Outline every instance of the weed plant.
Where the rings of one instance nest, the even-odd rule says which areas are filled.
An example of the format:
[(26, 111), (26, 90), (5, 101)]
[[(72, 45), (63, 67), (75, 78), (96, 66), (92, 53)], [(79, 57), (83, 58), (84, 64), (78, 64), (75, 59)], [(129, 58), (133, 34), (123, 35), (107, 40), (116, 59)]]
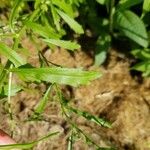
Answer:
[[(83, 34), (84, 32), (82, 27), (74, 18), (78, 17), (78, 8), (80, 4), (85, 2), (82, 0), (62, 0), (64, 1), (56, 0), (37, 0), (33, 1), (15, 0), (9, 3), (6, 1), (0, 2), (5, 6), (1, 7), (2, 12), (6, 8), (9, 18), (1, 22), (0, 43), (0, 52), (3, 57), (5, 57), (6, 62), (1, 63), (0, 72), (0, 91), (1, 99), (6, 100), (8, 107), (8, 111), (10, 119), (12, 123), (15, 121), (12, 107), (12, 103), (11, 96), (15, 95), (25, 89), (21, 84), (14, 85), (12, 82), (14, 74), (20, 80), (25, 83), (23, 85), (34, 83), (36, 84), (43, 83), (48, 87), (43, 97), (37, 105), (32, 116), (27, 121), (37, 121), (43, 120), (43, 114), (49, 98), (50, 92), (54, 89), (58, 98), (58, 102), (61, 106), (61, 110), (64, 117), (70, 126), (70, 136), (68, 139), (68, 150), (73, 149), (73, 144), (77, 135), (83, 137), (88, 144), (92, 144), (98, 149), (112, 149), (110, 148), (105, 148), (101, 147), (95, 143), (92, 139), (81, 130), (76, 123), (71, 120), (72, 112), (79, 116), (82, 116), (88, 120), (96, 123), (99, 125), (106, 127), (112, 126), (107, 122), (102, 119), (77, 109), (70, 106), (67, 101), (64, 97), (59, 87), (62, 84), (66, 85), (75, 86), (83, 85), (88, 83), (92, 80), (99, 78), (102, 75), (98, 72), (90, 71), (85, 71), (80, 69), (68, 68), (64, 68), (48, 61), (43, 55), (41, 49), (37, 49), (38, 53), (39, 61), (40, 66), (36, 67), (28, 62), (28, 55), (26, 55), (26, 52), (31, 54), (30, 51), (25, 49), (22, 43), (23, 38), (30, 38), (35, 46), (39, 41), (53, 50), (56, 46), (64, 48), (68, 50), (73, 51), (80, 48), (80, 45), (74, 41), (64, 40), (63, 36), (67, 34), (67, 30), (65, 30), (66, 23), (70, 29), (74, 31), (75, 34)], [(24, 149), (30, 149), (39, 142), (47, 139), (52, 136), (53, 136), (59, 133), (57, 131), (48, 135), (38, 140), (30, 143), (20, 144), (6, 145), (0, 146), (0, 149), (11, 149), (15, 148)], [(10, 40), (12, 44), (8, 44), (8, 40)], [(20, 56), (21, 52), (23, 53), (23, 57)]]
[[(85, 133), (80, 129), (76, 123), (72, 121), (72, 114), (75, 114), (106, 128), (110, 128), (111, 124), (108, 122), (87, 112), (78, 109), (71, 106), (64, 96), (59, 87), (62, 83), (64, 85), (77, 86), (86, 84), (95, 79), (99, 78), (102, 75), (98, 72), (90, 71), (85, 71), (81, 69), (65, 68), (49, 62), (44, 56), (41, 49), (38, 48), (39, 47), (38, 43), (42, 43), (46, 47), (54, 50), (56, 46), (61, 47), (70, 51), (74, 51), (80, 48), (76, 38), (74, 41), (66, 40), (65, 35), (69, 34), (68, 31), (78, 35), (82, 35), (88, 26), (92, 33), (97, 38), (95, 52), (95, 65), (99, 66), (104, 63), (112, 43), (112, 39), (121, 39), (126, 40), (130, 43), (131, 49), (131, 53), (141, 62), (132, 67), (132, 68), (143, 72), (143, 76), (150, 76), (150, 69), (149, 36), (149, 27), (150, 23), (148, 19), (150, 16), (150, 0), (90, 0), (13, 0), (7, 1), (0, 1), (0, 8), (3, 13), (3, 17), (8, 18), (2, 20), (0, 23), (0, 52), (1, 56), (5, 57), (6, 62), (0, 64), (0, 98), (7, 101), (10, 120), (14, 121), (11, 96), (15, 95), (25, 89), (20, 84), (13, 85), (12, 80), (14, 75), (26, 85), (27, 84), (36, 83), (34, 84), (44, 83), (47, 88), (43, 97), (37, 105), (32, 116), (27, 120), (42, 120), (44, 111), (49, 99), (52, 89), (55, 91), (58, 100), (57, 102), (61, 105), (61, 109), (63, 116), (70, 126), (70, 136), (68, 139), (68, 150), (72, 150), (74, 142), (76, 141), (77, 136), (81, 136), (87, 144), (93, 145), (97, 150), (104, 150), (115, 149), (111, 147), (102, 147), (98, 145)], [(28, 62), (28, 52), (31, 56), (30, 50), (25, 49), (22, 43), (23, 38), (29, 38), (37, 48), (40, 65), (37, 68)], [(36, 141), (29, 143), (0, 146), (0, 149), (10, 149), (14, 148), (29, 149), (39, 142), (45, 140), (51, 136), (56, 135), (57, 131), (55, 133), (51, 133), (44, 137)], [(101, 7), (103, 11), (99, 11)], [(23, 57), (20, 56), (22, 52)]]

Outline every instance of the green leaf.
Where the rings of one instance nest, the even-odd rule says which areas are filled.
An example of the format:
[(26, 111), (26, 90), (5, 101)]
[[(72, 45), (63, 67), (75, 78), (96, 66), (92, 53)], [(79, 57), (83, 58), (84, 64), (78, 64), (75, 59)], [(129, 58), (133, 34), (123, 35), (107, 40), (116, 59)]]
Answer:
[(0, 89), (2, 87), (6, 79), (7, 75), (8, 74), (7, 69), (9, 69), (11, 65), (11, 63), (8, 59), (5, 65), (6, 66), (1, 66), (0, 73)]
[(16, 16), (18, 16), (18, 9), (22, 2), (22, 0), (15, 0), (13, 6), (10, 16), (10, 21), (9, 19), (11, 29), (13, 30), (13, 23)]
[(110, 35), (106, 34), (104, 34), (98, 38), (96, 45), (95, 60), (95, 65), (97, 66), (101, 65), (105, 61), (108, 50), (110, 47), (111, 42), (111, 38)]
[(15, 73), (20, 76), (23, 80), (32, 82), (36, 81), (35, 82), (45, 81), (53, 83), (65, 84), (75, 86), (83, 84), (87, 84), (88, 83), (92, 80), (99, 78), (102, 75), (98, 72), (90, 71), (83, 71), (80, 69), (72, 69), (56, 67), (53, 67), (49, 68), (14, 68), (10, 70), (10, 71)]
[(57, 9), (58, 14), (59, 14), (70, 27), (72, 29), (77, 33), (82, 34), (84, 33), (82, 26), (79, 24), (72, 18), (62, 11)]
[(70, 0), (72, 4), (73, 4), (79, 7), (81, 3), (86, 3), (86, 0)]
[(118, 4), (116, 9), (119, 10), (123, 10), (128, 9), (133, 6), (134, 6), (143, 2), (143, 0), (120, 0), (119, 4)]
[[(10, 96), (15, 96), (17, 92), (21, 91), (22, 89), (22, 87), (17, 85), (12, 84), (11, 87), (10, 95), (11, 94)], [(4, 93), (3, 94), (5, 95), (3, 96), (8, 96), (8, 85), (3, 86), (5, 87), (1, 87), (4, 88), (0, 91), (5, 90), (3, 91)]]
[(34, 9), (38, 9), (41, 4), (41, 0), (36, 0), (34, 4)]
[(130, 69), (132, 69), (143, 72), (143, 76), (148, 77), (146, 76), (150, 76), (150, 61), (144, 61), (142, 62), (137, 64)]
[[(36, 107), (36, 108), (34, 112), (36, 113), (32, 116), (36, 115), (34, 116), (41, 115), (42, 114), (45, 108), (48, 101), (48, 98), (50, 91), (51, 93), (52, 85), (50, 85), (45, 94), (44, 95), (44, 96), (40, 101)], [(31, 118), (32, 118), (32, 117), (31, 116)]]
[(111, 124), (105, 120), (103, 119), (90, 114), (90, 113), (83, 111), (81, 111), (79, 110), (68, 106), (68, 109), (73, 112), (79, 115), (80, 116), (82, 116), (88, 120), (96, 123), (99, 125), (106, 127), (111, 128)]
[(63, 10), (63, 11), (69, 15), (69, 16), (74, 17), (74, 12), (72, 6), (73, 5), (69, 5), (71, 4), (65, 2), (61, 0), (52, 0), (52, 3), (58, 7), (59, 7), (59, 9)]
[(51, 11), (54, 23), (58, 31), (60, 30), (60, 17), (57, 13), (55, 8), (50, 2)]
[(106, 4), (108, 0), (95, 0), (100, 4), (102, 5)]
[(51, 44), (61, 47), (66, 49), (71, 50), (79, 49), (80, 47), (80, 45), (74, 42), (61, 40), (49, 39), (43, 39), (43, 41), (44, 41)]
[(22, 144), (16, 144), (4, 145), (0, 145), (0, 150), (5, 150), (20, 149), (29, 149), (38, 144), (39, 142), (44, 141), (51, 137), (52, 136), (53, 136), (59, 133), (60, 132), (53, 132), (55, 133), (51, 133), (44, 137), (36, 141), (28, 143)]
[(52, 38), (56, 39), (60, 38), (60, 35), (55, 33), (54, 31), (50, 30), (51, 29), (46, 26), (42, 26), (41, 24), (30, 22), (32, 21), (30, 21), (26, 22), (27, 29), (28, 28), (30, 28), (32, 30), (36, 33), (42, 36), (43, 37), (48, 38)]
[(150, 50), (148, 49), (135, 49), (130, 52), (137, 58), (143, 60), (149, 60), (150, 58)]
[(115, 15), (115, 19), (114, 21), (116, 25), (116, 28), (120, 30), (120, 32), (140, 45), (144, 47), (147, 47), (149, 45), (148, 36), (146, 30), (146, 29), (143, 22), (137, 15), (132, 12), (128, 10), (124, 10), (126, 11), (117, 11)]
[(150, 10), (150, 0), (144, 0), (143, 6), (143, 10), (147, 12), (149, 12)]
[(7, 58), (17, 67), (21, 66), (21, 65), (25, 64), (25, 60), (18, 55), (15, 51), (9, 48), (9, 47), (2, 43), (0, 43), (0, 54), (1, 54)]

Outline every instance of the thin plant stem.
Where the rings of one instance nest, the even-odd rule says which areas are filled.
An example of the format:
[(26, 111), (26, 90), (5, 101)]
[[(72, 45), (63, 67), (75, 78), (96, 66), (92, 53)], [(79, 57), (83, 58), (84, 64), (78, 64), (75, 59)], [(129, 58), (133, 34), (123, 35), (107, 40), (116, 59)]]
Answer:
[(73, 133), (74, 135), (73, 130), (71, 130), (71, 134), (68, 139), (68, 143), (67, 150), (73, 150), (73, 144), (74, 142), (73, 139), (74, 141), (73, 136), (74, 136)]
[(62, 112), (65, 116), (68, 123), (71, 125), (73, 131), (73, 129), (74, 129), (80, 133), (84, 136), (86, 140), (96, 147), (97, 150), (113, 150), (115, 149), (109, 148), (105, 148), (101, 147), (97, 144), (87, 135), (71, 120), (70, 115), (68, 115), (66, 111), (69, 107), (67, 107), (67, 105), (62, 102), (62, 95), (59, 89), (58, 90), (58, 86), (55, 84), (56, 89), (58, 98), (59, 98), (59, 101), (61, 106)]
[[(11, 136), (13, 136), (14, 123), (13, 120), (13, 114), (11, 104), (11, 93), (12, 83), (12, 79), (13, 75), (12, 72), (9, 72), (9, 77), (8, 81), (9, 79), (8, 84), (8, 111), (10, 119), (11, 132)], [(12, 63), (10, 66), (10, 69), (14, 68), (13, 67)]]
[(112, 36), (113, 33), (113, 17), (115, 10), (114, 6), (115, 4), (115, 0), (110, 0), (110, 7), (109, 14), (110, 12), (109, 21), (109, 31)]
[[(9, 76), (8, 89), (8, 103), (9, 107), (8, 109), (10, 116), (11, 121), (13, 119), (11, 107), (11, 93), (12, 79), (12, 72), (9, 72)], [(11, 63), (10, 69), (13, 69), (11, 68), (13, 67)]]

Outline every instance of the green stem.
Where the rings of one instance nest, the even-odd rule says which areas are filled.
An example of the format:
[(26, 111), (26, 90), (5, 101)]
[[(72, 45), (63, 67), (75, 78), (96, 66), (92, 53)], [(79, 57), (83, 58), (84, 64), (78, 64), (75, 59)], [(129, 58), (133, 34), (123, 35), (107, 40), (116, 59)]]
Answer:
[[(8, 87), (8, 106), (9, 106), (8, 110), (10, 115), (10, 119), (13, 120), (12, 112), (11, 107), (11, 93), (12, 79), (12, 72), (9, 72), (9, 76)], [(11, 68), (13, 67), (11, 63), (10, 69), (13, 69)]]
[(110, 11), (109, 22), (109, 31), (112, 36), (113, 33), (113, 17), (115, 10), (114, 4), (115, 6), (115, 0), (110, 0), (110, 6), (109, 13)]
[(71, 107), (69, 107), (65, 104), (63, 102), (62, 98), (62, 94), (60, 90), (56, 84), (55, 83), (56, 93), (57, 91), (57, 96), (58, 96), (62, 111), (62, 112), (65, 116), (66, 120), (71, 126), (72, 130), (74, 129), (78, 132), (82, 134), (83, 137), (85, 137), (86, 141), (91, 142), (89, 143), (96, 147), (97, 150), (115, 150), (113, 148), (109, 148), (101, 147), (96, 143), (87, 135), (78, 127), (76, 123), (75, 123), (71, 120), (71, 116), (69, 115), (68, 114), (66, 111), (67, 110), (70, 108)]
[[(14, 126), (13, 118), (13, 114), (11, 106), (11, 95), (12, 81), (12, 76), (13, 76), (12, 72), (9, 72), (9, 76), (8, 87), (8, 111), (10, 119), (11, 132), (11, 136), (13, 136)], [(14, 68), (13, 67), (12, 63), (10, 66), (10, 69)]]

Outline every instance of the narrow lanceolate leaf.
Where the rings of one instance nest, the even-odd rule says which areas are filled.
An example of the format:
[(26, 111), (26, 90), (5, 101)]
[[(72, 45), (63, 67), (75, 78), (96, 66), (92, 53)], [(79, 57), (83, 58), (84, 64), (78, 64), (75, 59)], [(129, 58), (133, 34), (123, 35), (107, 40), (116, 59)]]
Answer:
[(65, 12), (66, 13), (70, 15), (72, 18), (74, 15), (74, 11), (72, 7), (72, 5), (69, 5), (71, 4), (61, 0), (52, 0), (53, 5), (55, 5)]
[(53, 132), (55, 133), (51, 133), (44, 137), (36, 141), (35, 141), (29, 143), (21, 144), (16, 144), (4, 145), (0, 145), (0, 150), (7, 150), (18, 149), (16, 150), (20, 149), (18, 150), (23, 149), (29, 149), (36, 145), (37, 144), (41, 141), (45, 141), (46, 140), (52, 136), (53, 136), (59, 133), (60, 132)]
[(111, 124), (103, 119), (95, 116), (87, 112), (76, 109), (68, 106), (69, 110), (79, 115), (80, 116), (82, 116), (88, 120), (94, 122), (99, 125), (106, 127), (111, 128)]
[(78, 23), (72, 18), (62, 11), (57, 9), (58, 14), (63, 18), (63, 19), (70, 27), (72, 29), (77, 33), (82, 34), (84, 33), (82, 26)]
[(14, 20), (18, 14), (18, 9), (20, 5), (22, 2), (22, 0), (15, 0), (13, 6), (13, 8), (10, 15), (10, 26), (13, 31), (13, 24)]
[(124, 10), (126, 11), (117, 11), (115, 15), (115, 19), (114, 23), (115, 22), (117, 27), (120, 31), (121, 32), (126, 36), (134, 41), (140, 45), (144, 47), (147, 47), (149, 43), (148, 39), (148, 35), (147, 34), (146, 29), (143, 22), (137, 15), (132, 12), (128, 10)]
[(0, 43), (0, 54), (1, 54), (7, 58), (17, 67), (21, 66), (21, 65), (25, 64), (25, 60), (20, 57), (16, 52), (4, 44), (2, 43)]
[(32, 21), (27, 21), (26, 24), (27, 28), (29, 28), (36, 33), (45, 38), (56, 38), (54, 39), (60, 38), (60, 35), (55, 33), (55, 32), (49, 29), (48, 27), (40, 25), (41, 24), (30, 22)]
[(51, 44), (61, 47), (66, 49), (71, 50), (79, 49), (80, 47), (80, 45), (74, 42), (61, 40), (49, 39), (43, 39), (43, 41), (44, 41)]
[(52, 84), (51, 87), (50, 85), (43, 97), (38, 104), (35, 110), (35, 115), (39, 115), (42, 114), (45, 108), (48, 101), (48, 97), (52, 88)]
[(36, 81), (35, 82), (45, 81), (53, 83), (64, 84), (75, 86), (86, 84), (90, 82), (90, 81), (98, 78), (102, 75), (98, 72), (90, 71), (83, 71), (80, 69), (75, 69), (63, 68), (57, 67), (54, 67), (50, 68), (14, 68), (10, 70), (10, 71), (15, 73), (23, 79), (23, 80), (32, 82)]
[(57, 14), (56, 9), (52, 4), (51, 2), (50, 4), (51, 12), (53, 19), (55, 25), (57, 30), (59, 31), (60, 29), (60, 16)]

